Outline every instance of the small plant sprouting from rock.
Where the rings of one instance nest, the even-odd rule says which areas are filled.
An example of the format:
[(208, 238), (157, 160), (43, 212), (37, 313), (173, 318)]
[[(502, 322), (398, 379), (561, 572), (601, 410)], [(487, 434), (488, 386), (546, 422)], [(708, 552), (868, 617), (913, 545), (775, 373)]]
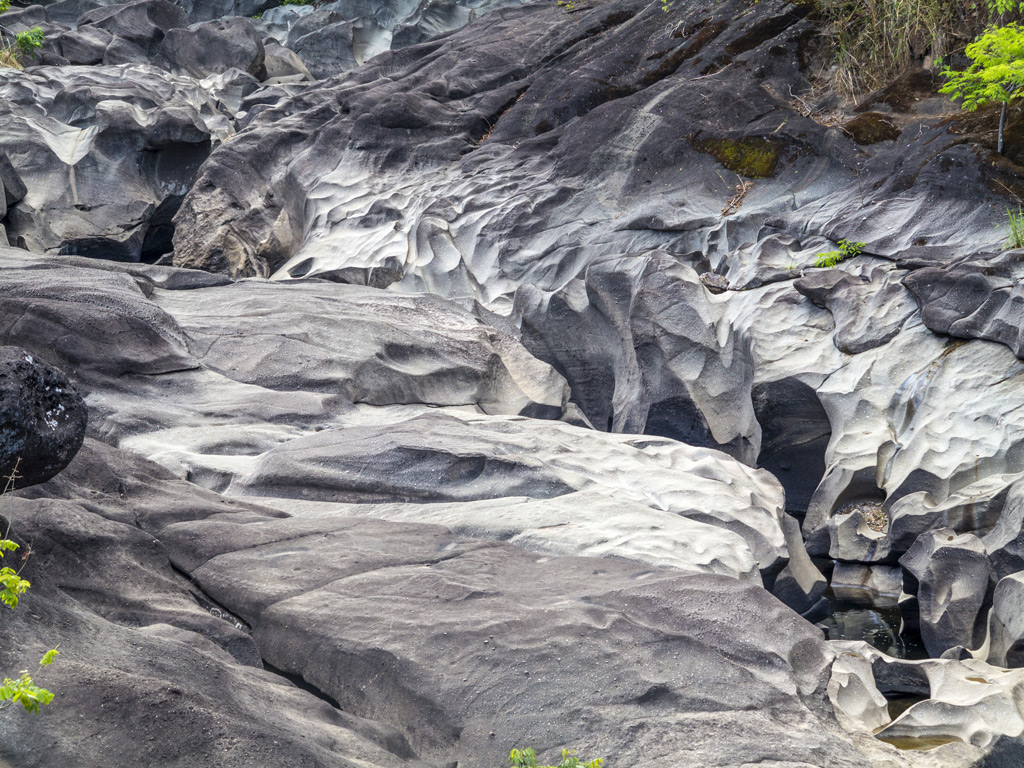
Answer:
[[(17, 571), (7, 566), (0, 568), (0, 601), (10, 609), (16, 608), (20, 598), (31, 585), (27, 580), (20, 578), (20, 573), (28, 556), (28, 553), (22, 557), (22, 566)], [(0, 539), (0, 563), (7, 553), (16, 551), (20, 548), (17, 543), (9, 539), (11, 524), (9, 520), (7, 529)], [(14, 489), (15, 482), (21, 476), (17, 473), (20, 466), (20, 459), (18, 459), (13, 469), (6, 479), (5, 487), (0, 491), (0, 495), (7, 493)]]
[[(19, 69), (23, 68), (21, 58), (31, 56), (40, 48), (45, 40), (43, 31), (39, 26), (16, 33), (13, 38), (13, 44), (5, 45), (0, 45), (0, 67), (5, 67)], [(0, 4), (0, 13), (4, 10)], [(4, 36), (0, 34), (0, 41)], [(0, 0), (1, 4), (5, 0)]]
[(815, 262), (815, 266), (821, 268), (831, 268), (845, 260), (860, 255), (865, 244), (864, 242), (860, 242), (852, 243), (844, 239), (837, 242), (840, 249), (819, 254)]
[[(27, 670), (21, 670), (19, 678), (13, 679), (5, 677), (0, 685), (0, 712), (19, 703), (28, 713), (37, 713), (40, 706), (49, 704), (55, 698), (53, 693), (36, 685)], [(0, 603), (11, 609), (16, 608), (22, 595), (29, 589), (30, 583), (19, 575), (32, 551), (30, 550), (21, 557), (21, 565), (18, 570), (5, 566), (0, 569)], [(10, 539), (11, 524), (9, 519), (7, 528), (0, 540), (0, 563), (8, 553), (14, 553), (19, 549), (19, 545)], [(18, 477), (19, 459), (8, 476), (1, 495), (12, 490)], [(38, 664), (43, 667), (49, 666), (60, 652), (55, 647), (46, 652)]]
[(1004, 250), (1024, 248), (1024, 209), (1019, 204), (1016, 211), (1010, 208), (1006, 208), (1007, 218), (1006, 231), (1007, 237), (1004, 243)]
[(599, 758), (586, 762), (581, 761), (576, 755), (576, 750), (562, 749), (562, 762), (556, 766), (538, 766), (535, 750), (531, 748), (521, 749), (511, 749), (508, 760), (509, 768), (601, 768), (603, 760)]
[(43, 45), (44, 39), (43, 30), (37, 26), (31, 29), (17, 33), (16, 38), (16, 46), (20, 54), (25, 55), (30, 55)]

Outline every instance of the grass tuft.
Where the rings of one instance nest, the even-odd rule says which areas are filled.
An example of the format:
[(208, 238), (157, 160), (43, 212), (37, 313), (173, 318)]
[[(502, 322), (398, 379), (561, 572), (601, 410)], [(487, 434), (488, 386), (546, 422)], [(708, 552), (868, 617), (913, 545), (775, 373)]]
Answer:
[(1004, 250), (1024, 248), (1024, 209), (1019, 204), (1016, 211), (1010, 208), (1006, 209), (1007, 216), (1006, 231), (1007, 237), (1004, 244)]

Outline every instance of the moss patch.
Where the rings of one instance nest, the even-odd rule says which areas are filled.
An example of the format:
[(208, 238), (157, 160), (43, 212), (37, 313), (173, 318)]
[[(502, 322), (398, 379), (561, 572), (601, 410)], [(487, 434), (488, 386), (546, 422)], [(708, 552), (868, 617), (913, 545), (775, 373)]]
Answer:
[(741, 139), (701, 139), (694, 142), (696, 148), (711, 155), (726, 168), (736, 173), (749, 178), (763, 178), (771, 176), (775, 171), (781, 152), (781, 147), (778, 143), (762, 138), (750, 137)]

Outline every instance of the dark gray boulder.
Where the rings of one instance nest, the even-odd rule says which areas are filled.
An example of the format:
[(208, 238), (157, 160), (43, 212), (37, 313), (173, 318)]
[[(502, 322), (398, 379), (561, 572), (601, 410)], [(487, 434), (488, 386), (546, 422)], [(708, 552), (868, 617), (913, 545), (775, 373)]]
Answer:
[(6, 217), (8, 207), (17, 203), (26, 195), (27, 189), (4, 151), (0, 151), (0, 222)]
[(991, 566), (982, 542), (971, 534), (957, 535), (953, 530), (946, 528), (923, 533), (899, 561), (905, 570), (904, 591), (917, 597), (921, 637), (930, 655), (937, 656), (953, 647), (976, 648), (984, 639), (985, 624), (982, 606), (989, 601)]
[(236, 68), (260, 79), (266, 76), (263, 45), (250, 19), (235, 17), (196, 24), (188, 27), (168, 30), (159, 47), (158, 57), (172, 71), (200, 79)]
[(1024, 667), (1024, 588), (1024, 573), (1016, 573), (1002, 579), (996, 584), (992, 599), (992, 605), (988, 618), (988, 647), (987, 662), (998, 666), (1016, 668)]
[(321, 79), (356, 68), (360, 62), (356, 58), (355, 50), (357, 41), (361, 35), (368, 39), (373, 32), (378, 41), (374, 49), (377, 54), (387, 49), (389, 40), (385, 41), (383, 31), (372, 22), (368, 22), (365, 30), (357, 26), (358, 22), (347, 19), (327, 9), (319, 9), (298, 19), (288, 31), (286, 46), (297, 54), (315, 78)]
[(314, 80), (313, 76), (297, 54), (273, 41), (269, 41), (264, 45), (267, 80), (276, 82)]
[(16, 489), (44, 482), (58, 473), (72, 460), (83, 442), (88, 414), (83, 400), (63, 372), (34, 357), (18, 347), (0, 346), (0, 488), (7, 486), (7, 479), (13, 475), (10, 485)]
[(105, 58), (107, 49), (111, 44), (114, 38), (114, 34), (100, 27), (88, 25), (84, 25), (78, 28), (68, 31), (58, 37), (61, 55), (68, 60), (69, 64), (78, 65), (93, 65), (102, 63)]
[(85, 13), (77, 19), (77, 27), (93, 27), (106, 31), (119, 40), (135, 46), (143, 51), (147, 57), (156, 54), (165, 36), (170, 30), (186, 26), (188, 22), (187, 14), (177, 5), (167, 0), (137, 0), (133, 2), (99, 8)]
[(839, 350), (848, 354), (857, 354), (883, 345), (893, 338), (916, 309), (912, 296), (900, 282), (903, 273), (876, 266), (855, 276), (844, 271), (828, 270), (811, 274), (795, 281), (794, 287), (818, 306), (828, 309), (835, 319), (836, 327), (834, 342)]
[(903, 284), (910, 290), (920, 307), (922, 320), (934, 332), (959, 338), (985, 339), (1005, 344), (1020, 358), (1024, 358), (1024, 309), (1024, 298), (1019, 283), (1024, 270), (1021, 265), (1023, 253), (1018, 250), (995, 254), (979, 254), (978, 258), (961, 260), (952, 265), (919, 269), (912, 272), (903, 279)]

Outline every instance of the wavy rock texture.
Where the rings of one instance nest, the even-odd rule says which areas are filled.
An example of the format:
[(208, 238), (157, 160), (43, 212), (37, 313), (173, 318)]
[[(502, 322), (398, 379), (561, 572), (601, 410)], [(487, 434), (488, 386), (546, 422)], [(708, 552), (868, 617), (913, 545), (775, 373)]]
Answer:
[[(1017, 188), (1013, 130), (1007, 159), (991, 154), (987, 114), (959, 119), (924, 69), (861, 101), (853, 117), (813, 88), (825, 52), (808, 6), (763, 2), (648, 4), (627, 0), (585, 6), (338, 3), (270, 10), (258, 21), (254, 2), (67, 1), (13, 10), (4, 26), (46, 25), (48, 45), (26, 71), (0, 70), (0, 227), (14, 248), (0, 247), (0, 339), (64, 370), (90, 410), (86, 446), (61, 476), (0, 501), (0, 510), (34, 551), (26, 606), (0, 623), (0, 664), (7, 670), (59, 639), (65, 652), (62, 699), (40, 719), (5, 720), (0, 763), (106, 765), (114, 753), (130, 765), (489, 766), (531, 743), (552, 759), (568, 746), (620, 766), (1005, 766), (1022, 760), (1020, 577), (1024, 570), (1017, 253), (1001, 253), (1002, 190)], [(897, 660), (856, 641), (828, 640), (811, 624), (829, 612), (822, 566), (836, 595), (896, 611), (934, 659)], [(812, 265), (840, 239), (862, 243), (863, 254), (821, 269)]]
[(113, 67), (43, 67), (27, 73), (0, 68), (0, 125), (5, 153), (26, 190), (14, 206), (9, 206), (4, 224), (10, 242), (36, 252), (69, 253), (137, 261), (144, 255), (154, 258), (170, 250), (170, 220), (214, 142), (226, 136), (231, 126), (207, 93), (193, 80), (176, 78), (148, 66), (128, 65)]

